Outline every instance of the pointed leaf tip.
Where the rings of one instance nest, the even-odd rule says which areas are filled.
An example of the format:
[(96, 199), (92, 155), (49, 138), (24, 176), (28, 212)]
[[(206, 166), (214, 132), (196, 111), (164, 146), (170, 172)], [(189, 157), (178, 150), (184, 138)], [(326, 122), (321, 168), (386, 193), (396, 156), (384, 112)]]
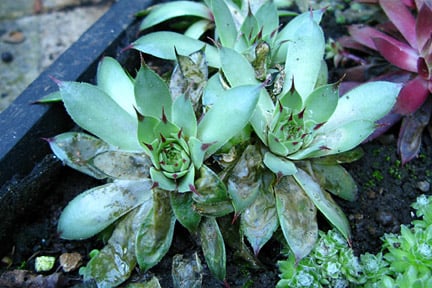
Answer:
[(120, 53), (122, 53), (126, 51), (134, 48), (134, 43), (133, 43), (129, 44), (129, 45), (125, 47), (120, 50)]
[(49, 78), (58, 85), (60, 86), (62, 83), (62, 81), (58, 79), (51, 75), (48, 75)]

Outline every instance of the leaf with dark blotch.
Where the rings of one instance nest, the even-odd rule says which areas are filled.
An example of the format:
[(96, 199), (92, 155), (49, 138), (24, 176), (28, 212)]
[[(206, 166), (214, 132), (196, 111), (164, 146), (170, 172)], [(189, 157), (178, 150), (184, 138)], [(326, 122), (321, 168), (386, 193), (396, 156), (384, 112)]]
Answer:
[(398, 151), (400, 155), (402, 160), (402, 164), (404, 164), (416, 157), (420, 149), (423, 130), (429, 122), (431, 114), (432, 100), (429, 98), (423, 106), (413, 114), (403, 118), (398, 141), (397, 145), (398, 147)]
[(175, 288), (202, 288), (203, 272), (203, 268), (199, 257), (196, 252), (188, 258), (183, 257), (183, 255), (178, 254), (173, 257), (172, 266), (172, 274), (173, 284)]
[(201, 217), (193, 208), (192, 204), (193, 204), (192, 193), (181, 193), (171, 192), (170, 197), (171, 205), (175, 216), (178, 221), (192, 233), (196, 231), (200, 222)]
[(215, 217), (219, 217), (227, 215), (235, 211), (231, 201), (229, 200), (223, 200), (218, 202), (212, 203), (194, 203), (193, 206), (194, 210), (198, 213), (203, 216)]
[(225, 246), (223, 238), (217, 222), (215, 218), (211, 217), (204, 217), (201, 222), (200, 227), (200, 235), (203, 253), (207, 264), (209, 269), (216, 278), (222, 281), (226, 278), (226, 257)]
[(357, 147), (353, 149), (348, 151), (336, 154), (314, 159), (314, 163), (316, 163), (324, 165), (330, 165), (347, 163), (351, 163), (356, 161), (360, 159), (364, 156), (364, 152), (362, 148), (361, 147)]
[(227, 190), (225, 185), (216, 173), (207, 166), (203, 165), (200, 169), (200, 174), (199, 178), (195, 182), (195, 187), (198, 193), (194, 193), (192, 197), (195, 202), (200, 203), (207, 203), (205, 204), (215, 203), (229, 199), (228, 197)]
[(176, 219), (172, 211), (168, 193), (173, 193), (167, 191), (155, 188), (153, 191), (153, 206), (151, 211), (144, 219), (143, 217), (141, 226), (137, 229), (136, 240), (136, 245), (135, 249), (137, 261), (140, 267), (144, 271), (146, 271), (158, 263), (167, 252), (171, 244), (174, 232), (175, 221)]
[(146, 155), (142, 153), (138, 153), (119, 151), (108, 151), (99, 154), (94, 157), (91, 162), (95, 167), (108, 176), (112, 178), (119, 179), (136, 180), (148, 178), (150, 177), (149, 170), (152, 165), (150, 158)]
[(113, 149), (110, 145), (100, 139), (97, 138), (84, 133), (72, 132), (67, 132), (48, 139), (47, 140), (52, 150), (61, 161), (70, 167), (98, 179), (102, 179), (108, 176), (100, 171), (90, 163), (90, 159), (103, 152)]
[(257, 198), (249, 207), (245, 209), (241, 216), (241, 229), (247, 238), (251, 245), (256, 256), (260, 250), (264, 245), (272, 236), (274, 232), (279, 226), (274, 195), (268, 189), (268, 185), (262, 185)]
[(313, 177), (308, 174), (302, 169), (298, 169), (297, 173), (292, 176), (303, 190), (313, 202), (320, 211), (327, 219), (330, 223), (334, 225), (347, 240), (349, 240), (351, 236), (350, 233), (350, 226), (348, 220), (342, 210), (337, 204), (331, 197), (330, 194), (321, 189), (320, 185), (316, 181)]
[(253, 145), (249, 145), (244, 151), (238, 161), (235, 165), (228, 179), (228, 192), (231, 197), (237, 216), (241, 213), (254, 202), (258, 195), (261, 182), (260, 175), (260, 171), (262, 164), (262, 157), (257, 147)]
[(93, 279), (98, 283), (98, 287), (114, 287), (120, 284), (128, 278), (136, 265), (135, 248), (135, 234), (142, 221), (152, 209), (153, 201), (151, 198), (132, 211), (119, 221), (113, 233), (106, 246), (95, 256), (89, 261), (86, 267), (80, 270), (80, 274), (82, 274), (85, 281)]
[(354, 201), (357, 197), (358, 188), (354, 180), (348, 172), (341, 166), (337, 164), (331, 165), (324, 165), (312, 162), (312, 169), (316, 178), (317, 178), (321, 187), (335, 195), (349, 201)]
[(279, 182), (274, 187), (276, 202), (277, 212), (279, 219), (279, 223), (290, 248), (294, 253), (297, 262), (309, 254), (316, 242), (318, 237), (318, 226), (316, 216), (316, 208), (314, 204), (304, 192), (302, 188), (298, 185), (292, 176), (286, 176), (281, 178)]

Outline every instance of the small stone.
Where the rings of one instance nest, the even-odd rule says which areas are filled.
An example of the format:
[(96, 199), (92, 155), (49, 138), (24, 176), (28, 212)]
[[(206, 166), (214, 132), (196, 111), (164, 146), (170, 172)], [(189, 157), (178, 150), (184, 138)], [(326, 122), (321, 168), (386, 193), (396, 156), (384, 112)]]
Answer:
[(59, 261), (62, 268), (64, 272), (69, 272), (74, 270), (80, 267), (82, 262), (82, 255), (76, 252), (72, 252), (74, 253), (64, 253), (59, 257)]
[(427, 181), (420, 181), (417, 183), (417, 187), (420, 191), (424, 192), (428, 192), (430, 189), (430, 183)]
[(11, 31), (2, 36), (2, 40), (6, 43), (14, 44), (18, 44), (24, 41), (25, 39), (24, 33), (21, 31)]
[(36, 272), (45, 272), (50, 270), (53, 268), (55, 261), (55, 257), (49, 256), (40, 256), (35, 259), (35, 268)]
[(1, 58), (4, 63), (8, 63), (12, 62), (14, 58), (12, 53), (8, 51), (4, 52), (2, 52), (1, 57)]
[(394, 215), (391, 213), (387, 211), (378, 211), (376, 215), (376, 219), (380, 224), (384, 226), (388, 226), (392, 225), (395, 221)]

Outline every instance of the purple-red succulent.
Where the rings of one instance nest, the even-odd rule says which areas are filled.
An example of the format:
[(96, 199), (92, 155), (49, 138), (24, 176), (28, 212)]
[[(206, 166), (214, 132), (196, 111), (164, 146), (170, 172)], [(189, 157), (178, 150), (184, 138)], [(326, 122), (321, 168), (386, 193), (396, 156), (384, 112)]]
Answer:
[[(397, 118), (394, 114), (404, 116), (398, 142), (398, 150), (404, 163), (408, 162), (418, 154), (420, 147), (422, 131), (429, 121), (431, 110), (431, 104), (427, 101), (432, 91), (432, 0), (368, 0), (367, 3), (378, 3), (390, 21), (374, 27), (362, 25), (353, 25), (349, 27), (350, 38), (341, 39), (340, 44), (345, 47), (364, 51), (365, 47), (377, 51), (390, 63), (399, 68), (398, 79), (405, 84), (399, 95), (398, 100), (390, 117)], [(391, 74), (379, 75), (390, 80)]]

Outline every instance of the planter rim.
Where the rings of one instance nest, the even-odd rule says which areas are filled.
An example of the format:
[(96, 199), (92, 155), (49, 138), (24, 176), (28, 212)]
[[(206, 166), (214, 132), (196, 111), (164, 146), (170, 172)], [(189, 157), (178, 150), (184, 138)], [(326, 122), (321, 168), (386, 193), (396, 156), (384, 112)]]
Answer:
[(10, 106), (0, 114), (0, 188), (15, 175), (25, 175), (29, 173), (36, 163), (42, 159), (49, 151), (49, 147), (43, 143), (42, 137), (51, 137), (59, 133), (65, 132), (74, 125), (61, 105), (42, 105), (32, 104), (43, 96), (56, 90), (57, 86), (50, 77), (68, 81), (82, 81), (86, 79), (93, 79), (100, 58), (104, 56), (117, 56), (119, 43), (129, 27), (137, 21), (135, 14), (139, 11), (144, 9), (155, 2), (150, 0), (117, 0), (112, 7), (48, 68), (34, 81), (30, 84)]

